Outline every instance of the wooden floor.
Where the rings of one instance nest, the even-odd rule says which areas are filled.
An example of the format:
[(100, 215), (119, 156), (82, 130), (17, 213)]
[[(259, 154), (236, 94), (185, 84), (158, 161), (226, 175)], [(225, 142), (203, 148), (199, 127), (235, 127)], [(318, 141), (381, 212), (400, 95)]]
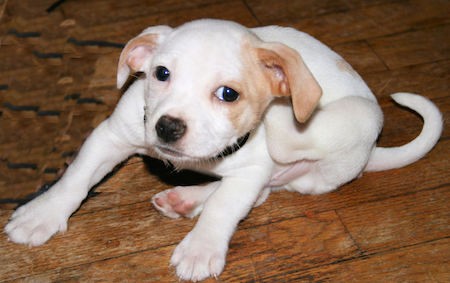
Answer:
[[(272, 24), (291, 26), (306, 31), (332, 47), (347, 59), (364, 78), (377, 96), (385, 114), (385, 126), (379, 143), (386, 146), (399, 145), (410, 140), (420, 132), (422, 121), (417, 116), (394, 105), (389, 98), (390, 93), (401, 91), (421, 93), (434, 101), (442, 110), (446, 124), (442, 137), (433, 151), (420, 161), (403, 169), (367, 174), (335, 192), (318, 196), (306, 196), (285, 192), (273, 193), (266, 203), (255, 209), (240, 225), (231, 243), (225, 271), (220, 277), (219, 282), (450, 282), (450, 129), (448, 124), (450, 115), (450, 1), (438, 0), (269, 0), (223, 1), (219, 0), (167, 1), (112, 1), (0, 0), (0, 227), (4, 226), (16, 206), (27, 201), (46, 184), (54, 180), (70, 161), (89, 132), (110, 114), (120, 96), (115, 87), (116, 64), (122, 45), (147, 26), (161, 24), (176, 26), (188, 20), (205, 17), (230, 19), (251, 27)], [(164, 168), (154, 160), (133, 157), (117, 172), (97, 187), (91, 196), (69, 221), (69, 231), (53, 238), (44, 246), (33, 248), (10, 243), (4, 234), (0, 234), (0, 281), (49, 282), (76, 281), (133, 282), (179, 282), (169, 266), (169, 258), (175, 246), (194, 225), (196, 220), (172, 220), (159, 215), (148, 201), (152, 195), (177, 183), (184, 182), (184, 176), (164, 174)]]

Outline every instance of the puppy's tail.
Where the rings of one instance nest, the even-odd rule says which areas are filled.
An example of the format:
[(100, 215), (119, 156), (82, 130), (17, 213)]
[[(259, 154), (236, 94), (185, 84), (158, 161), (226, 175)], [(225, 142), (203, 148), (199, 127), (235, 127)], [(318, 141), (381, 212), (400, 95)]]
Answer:
[(442, 115), (433, 102), (422, 96), (408, 93), (397, 93), (392, 95), (393, 100), (399, 104), (413, 110), (422, 116), (424, 123), (421, 133), (412, 141), (404, 145), (397, 147), (388, 147), (390, 148), (378, 147), (374, 148), (364, 171), (379, 171), (403, 167), (412, 163), (420, 159), (432, 149), (440, 137), (442, 131), (443, 125)]

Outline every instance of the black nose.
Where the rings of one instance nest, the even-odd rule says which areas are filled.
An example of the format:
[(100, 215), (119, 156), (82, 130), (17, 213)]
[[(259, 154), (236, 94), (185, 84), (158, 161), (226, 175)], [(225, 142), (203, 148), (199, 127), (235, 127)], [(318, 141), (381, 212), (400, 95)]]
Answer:
[(158, 137), (163, 141), (167, 143), (171, 143), (177, 141), (183, 136), (186, 131), (187, 127), (183, 120), (166, 115), (163, 115), (158, 121), (155, 126), (155, 129)]

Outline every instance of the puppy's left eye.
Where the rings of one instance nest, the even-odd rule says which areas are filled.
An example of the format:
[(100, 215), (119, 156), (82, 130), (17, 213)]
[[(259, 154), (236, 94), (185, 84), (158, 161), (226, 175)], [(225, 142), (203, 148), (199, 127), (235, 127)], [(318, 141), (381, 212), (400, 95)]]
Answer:
[(157, 80), (161, 81), (165, 81), (169, 79), (170, 75), (170, 72), (166, 67), (162, 66), (157, 66), (155, 71), (154, 76), (155, 76)]
[(237, 92), (233, 89), (226, 86), (222, 86), (217, 89), (214, 94), (219, 100), (227, 102), (231, 102), (236, 101), (239, 97), (239, 93)]

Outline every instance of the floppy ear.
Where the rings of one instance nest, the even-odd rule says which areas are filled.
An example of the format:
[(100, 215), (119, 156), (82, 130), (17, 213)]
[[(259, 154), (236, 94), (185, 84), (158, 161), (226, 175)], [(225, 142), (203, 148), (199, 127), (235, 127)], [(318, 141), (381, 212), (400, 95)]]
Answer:
[(167, 26), (154, 26), (146, 29), (139, 35), (128, 42), (122, 51), (119, 60), (117, 72), (117, 88), (121, 89), (127, 80), (129, 75), (135, 72), (144, 71), (146, 61), (150, 59), (157, 47), (162, 41), (165, 35), (173, 29)]
[(257, 55), (264, 69), (266, 76), (269, 80), (271, 87), (272, 94), (279, 97), (286, 96), (291, 96), (295, 116), (298, 122), (302, 123), (307, 121), (312, 114), (319, 101), (323, 91), (302, 59), (299, 53), (286, 45), (279, 43), (263, 43), (261, 47), (257, 49)]

